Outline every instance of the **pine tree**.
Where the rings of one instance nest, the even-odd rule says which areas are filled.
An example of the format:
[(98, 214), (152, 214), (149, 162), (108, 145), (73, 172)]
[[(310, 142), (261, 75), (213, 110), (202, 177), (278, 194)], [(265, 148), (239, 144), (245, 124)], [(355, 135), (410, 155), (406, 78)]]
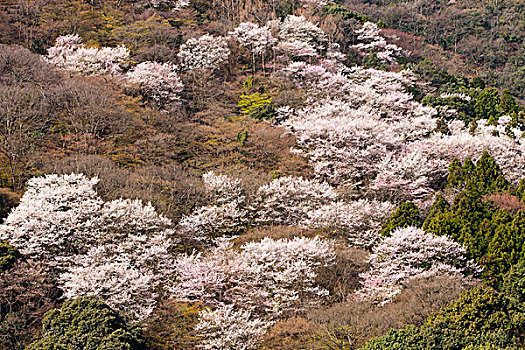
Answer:
[(513, 266), (508, 273), (504, 276), (502, 288), (502, 292), (510, 299), (511, 303), (523, 311), (525, 311), (525, 260), (522, 260), (521, 262)]
[(510, 94), (509, 90), (504, 90), (502, 94), (501, 100), (499, 104), (499, 108), (503, 114), (507, 114), (509, 115), (513, 113), (516, 113), (518, 109), (518, 104), (517, 106), (516, 99)]

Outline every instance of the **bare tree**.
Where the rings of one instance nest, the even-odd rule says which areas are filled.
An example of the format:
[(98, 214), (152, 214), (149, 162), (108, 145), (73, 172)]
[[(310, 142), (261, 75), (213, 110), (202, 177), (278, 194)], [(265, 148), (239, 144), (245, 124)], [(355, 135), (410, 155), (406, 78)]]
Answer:
[(44, 134), (44, 129), (49, 117), (49, 100), (43, 90), (30, 88), (21, 88), (0, 86), (0, 154), (5, 158), (10, 177), (11, 186), (15, 192), (20, 189), (21, 181), (21, 175), (24, 168), (28, 166), (29, 155), (33, 153), (37, 148), (38, 142)]

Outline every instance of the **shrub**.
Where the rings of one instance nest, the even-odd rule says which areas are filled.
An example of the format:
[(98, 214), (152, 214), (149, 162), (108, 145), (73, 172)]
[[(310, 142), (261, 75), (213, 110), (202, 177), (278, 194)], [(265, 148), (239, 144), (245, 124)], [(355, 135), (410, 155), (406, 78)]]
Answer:
[(138, 327), (129, 325), (117, 312), (111, 309), (104, 303), (92, 297), (86, 297), (67, 301), (61, 309), (53, 309), (45, 315), (43, 323), (43, 333), (40, 339), (29, 346), (27, 350), (81, 349), (86, 350), (116, 349), (137, 350), (145, 349), (143, 338)]

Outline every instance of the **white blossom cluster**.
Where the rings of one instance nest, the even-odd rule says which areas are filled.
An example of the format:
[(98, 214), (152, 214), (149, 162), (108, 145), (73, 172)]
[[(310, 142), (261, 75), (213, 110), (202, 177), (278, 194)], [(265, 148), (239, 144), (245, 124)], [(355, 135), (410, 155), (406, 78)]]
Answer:
[(297, 152), (308, 156), (318, 176), (336, 184), (357, 181), (376, 176), (379, 171), (379, 166), (389, 155), (401, 152), (406, 141), (414, 140), (429, 134), (435, 128), (434, 109), (426, 107), (412, 100), (412, 96), (404, 91), (404, 85), (410, 83), (410, 77), (405, 73), (392, 73), (369, 69), (356, 68), (346, 73), (342, 71), (334, 71), (332, 66), (325, 67), (324, 61), (315, 65), (299, 62), (289, 66), (284, 73), (290, 74), (300, 87), (308, 91), (309, 103), (306, 107), (293, 111), (280, 109), (282, 124), (290, 129), (297, 137)]
[(216, 69), (229, 58), (230, 52), (227, 42), (224, 38), (206, 34), (198, 38), (191, 38), (185, 43), (181, 45), (178, 56), (180, 60), (181, 68), (185, 70), (208, 69)]
[(468, 157), (476, 161), (485, 149), (492, 154), (510, 180), (517, 181), (525, 175), (522, 164), (525, 156), (521, 130), (509, 128), (510, 117), (501, 117), (496, 126), (489, 125), (487, 121), (479, 120), (477, 128), (473, 131), (459, 121), (447, 122), (451, 133), (446, 135), (435, 131), (437, 111), (414, 100), (407, 88), (413, 84), (413, 77), (409, 71), (391, 72), (356, 67), (349, 69), (335, 61), (320, 59), (312, 63), (294, 62), (277, 74), (289, 80), (306, 95), (305, 108), (280, 107), (277, 120), (297, 137), (297, 145), (293, 151), (308, 157), (318, 177), (333, 184), (344, 184), (359, 183), (369, 190), (381, 195), (421, 199), (429, 197), (446, 175), (447, 166), (454, 157), (463, 160)]
[(310, 44), (314, 49), (319, 50), (326, 49), (328, 42), (327, 37), (323, 30), (309, 21), (303, 16), (288, 15), (279, 26), (279, 32), (278, 37), (281, 42), (294, 41), (298, 41)]
[(205, 241), (218, 236), (227, 236), (236, 235), (242, 233), (249, 224), (249, 212), (246, 206), (245, 197), (241, 185), (241, 181), (226, 175), (216, 175), (213, 171), (203, 174), (204, 186), (212, 200), (213, 204), (197, 208), (191, 215), (185, 216), (179, 221), (179, 232), (183, 235)]
[(31, 179), (19, 206), (10, 214), (0, 229), (0, 236), (13, 244), (25, 255), (43, 262), (57, 270), (59, 283), (68, 298), (84, 295), (94, 295), (114, 307), (140, 320), (148, 316), (155, 306), (158, 286), (162, 283), (166, 284), (173, 271), (173, 260), (168, 250), (172, 243), (169, 237), (173, 232), (171, 221), (157, 214), (151, 204), (144, 205), (140, 200), (121, 199), (105, 202), (98, 197), (94, 188), (99, 179), (90, 179), (80, 174), (52, 175)]
[(442, 93), (440, 96), (440, 98), (444, 99), (449, 98), (457, 98), (468, 102), (471, 101), (471, 96), (468, 95), (463, 93)]
[(390, 300), (400, 291), (404, 284), (415, 279), (436, 276), (448, 276), (459, 279), (466, 285), (472, 281), (468, 277), (481, 272), (480, 267), (465, 257), (466, 251), (464, 247), (445, 236), (437, 236), (414, 227), (396, 229), (390, 237), (384, 238), (378, 245), (373, 248), (373, 253), (368, 260), (372, 268), (361, 276), (364, 280), (362, 289), (357, 292), (361, 297), (379, 302), (385, 302)]
[(396, 45), (392, 44), (388, 44), (384, 37), (380, 35), (380, 30), (375, 23), (367, 21), (362, 26), (362, 27), (355, 32), (358, 36), (357, 39), (361, 42), (353, 46), (355, 48), (365, 53), (374, 52), (377, 54), (378, 59), (383, 62), (392, 63), (402, 54), (402, 49)]
[(213, 196), (215, 201), (219, 204), (223, 204), (235, 201), (238, 202), (243, 202), (245, 198), (241, 185), (241, 180), (236, 178), (231, 177), (226, 175), (216, 175), (213, 171), (209, 171), (203, 175), (203, 179), (205, 187), (209, 194)]
[[(196, 328), (204, 337), (202, 348), (208, 349), (226, 349), (241, 342), (240, 348), (252, 349), (267, 329), (278, 316), (285, 314), (292, 314), (318, 304), (328, 295), (328, 291), (318, 285), (316, 279), (319, 267), (332, 266), (335, 256), (333, 241), (318, 238), (302, 238), (296, 237), (292, 239), (275, 239), (265, 238), (259, 242), (246, 243), (238, 249), (234, 248), (229, 240), (224, 240), (205, 254), (199, 253), (180, 257), (176, 264), (176, 280), (172, 293), (175, 299), (185, 301), (201, 301), (208, 305), (213, 306), (215, 310), (201, 312), (199, 323)], [(254, 329), (256, 324), (260, 329)]]
[(400, 153), (384, 160), (380, 165), (380, 170), (373, 184), (373, 188), (394, 190), (398, 192), (408, 191), (415, 195), (427, 195), (431, 193), (432, 182), (446, 176), (447, 166), (455, 156), (462, 162), (467, 158), (477, 160), (486, 149), (494, 158), (508, 179), (517, 183), (525, 174), (525, 146), (521, 137), (523, 132), (517, 128), (508, 128), (509, 116), (500, 117), (496, 126), (489, 125), (487, 120), (477, 120), (477, 128), (473, 131), (469, 130), (461, 121), (452, 121), (448, 123), (451, 134), (434, 133), (428, 137), (408, 143)]
[(362, 199), (347, 203), (342, 201), (338, 201), (327, 204), (309, 211), (306, 226), (312, 228), (325, 230), (336, 235), (345, 237), (351, 245), (356, 246), (370, 248), (376, 244), (380, 238), (380, 231), (383, 224), (389, 217), (396, 207), (392, 203), (373, 200)]
[(28, 181), (26, 191), (22, 197), (19, 204), (9, 215), (0, 227), (0, 238), (6, 239), (19, 249), (21, 253), (29, 257), (45, 261), (52, 265), (60, 264), (63, 259), (68, 259), (72, 254), (81, 253), (86, 253), (89, 246), (95, 243), (97, 238), (98, 223), (91, 218), (97, 216), (104, 202), (97, 195), (94, 187), (98, 182), (97, 178), (89, 179), (80, 174), (61, 175), (53, 175), (33, 178)]
[(282, 314), (301, 310), (308, 304), (316, 303), (328, 294), (326, 290), (318, 286), (316, 282), (317, 268), (330, 265), (335, 257), (334, 247), (331, 241), (318, 238), (292, 238), (275, 240), (266, 238), (259, 242), (245, 243), (239, 250), (233, 249), (231, 242), (224, 240), (205, 254), (201, 253), (180, 257), (176, 265), (177, 282), (173, 290), (173, 295), (178, 299), (186, 301), (200, 300), (209, 305), (218, 306), (226, 304), (233, 304), (243, 308), (264, 313)]
[(142, 95), (154, 101), (156, 104), (161, 105), (178, 102), (180, 99), (180, 93), (183, 89), (183, 84), (177, 74), (177, 69), (175, 65), (171, 63), (143, 62), (139, 64), (132, 70), (126, 74), (126, 78), (132, 83), (140, 85)]
[(214, 204), (198, 208), (190, 215), (183, 217), (179, 223), (179, 230), (181, 234), (209, 242), (211, 238), (222, 236), (232, 236), (240, 234), (249, 227), (265, 225), (287, 225), (325, 230), (338, 236), (345, 237), (353, 246), (370, 247), (378, 240), (381, 225), (395, 208), (392, 203), (364, 199), (348, 202), (341, 201), (334, 188), (330, 184), (298, 177), (282, 177), (260, 187), (253, 196), (247, 198), (243, 192), (240, 180), (224, 175), (218, 175), (210, 171), (203, 175), (205, 186), (213, 200)]
[(276, 40), (272, 35), (270, 28), (268, 26), (262, 27), (256, 24), (249, 22), (243, 22), (231, 32), (228, 34), (233, 38), (234, 38), (238, 41), (240, 45), (249, 49), (256, 55), (263, 55), (265, 51), (272, 47)]
[(171, 8), (172, 11), (177, 11), (185, 8), (189, 6), (190, 4), (190, 0), (151, 0), (149, 1), (153, 7), (167, 7)]
[(247, 22), (242, 23), (230, 33), (230, 36), (238, 41), (240, 45), (251, 50), (254, 56), (259, 55), (264, 57), (264, 53), (271, 48), (288, 60), (292, 58), (308, 58), (319, 57), (321, 53), (328, 50), (329, 56), (333, 59), (340, 61), (345, 60), (345, 55), (340, 52), (339, 47), (336, 43), (328, 44), (328, 40), (326, 34), (317, 26), (309, 21), (303, 16), (288, 15), (283, 21), (275, 20), (268, 21), (264, 27), (260, 27), (258, 24)]
[(129, 58), (130, 52), (125, 46), (121, 45), (114, 48), (108, 47), (99, 48), (93, 47), (85, 47), (81, 38), (77, 35), (67, 35), (58, 37), (54, 46), (48, 49), (48, 53), (47, 60), (61, 68), (82, 73), (88, 75), (103, 75), (107, 74), (116, 75), (120, 74), (121, 70), (121, 66)]
[(258, 189), (254, 205), (256, 209), (256, 223), (261, 224), (286, 225), (300, 225), (303, 220), (307, 217), (307, 213), (313, 209), (332, 202), (337, 198), (337, 194), (329, 184), (310, 180), (299, 177), (281, 177)]
[(242, 310), (235, 310), (234, 305), (226, 305), (213, 310), (204, 310), (199, 315), (199, 322), (195, 329), (202, 338), (202, 342), (199, 347), (206, 350), (217, 350), (228, 349), (245, 350), (256, 349), (259, 343), (262, 339), (268, 328), (273, 323), (259, 318), (253, 317), (250, 311)]

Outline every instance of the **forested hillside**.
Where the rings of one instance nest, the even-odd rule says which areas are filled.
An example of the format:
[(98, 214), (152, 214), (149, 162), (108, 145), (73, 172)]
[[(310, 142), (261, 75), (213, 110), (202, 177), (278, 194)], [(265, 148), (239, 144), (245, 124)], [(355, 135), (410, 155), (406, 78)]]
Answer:
[(189, 0), (33, 0), (19, 1), (3, 0), (0, 6), (0, 350), (206, 349), (213, 350), (288, 349), (525, 349), (525, 32), (524, 3), (517, 1), (365, 1), (281, 0), (277, 1)]

